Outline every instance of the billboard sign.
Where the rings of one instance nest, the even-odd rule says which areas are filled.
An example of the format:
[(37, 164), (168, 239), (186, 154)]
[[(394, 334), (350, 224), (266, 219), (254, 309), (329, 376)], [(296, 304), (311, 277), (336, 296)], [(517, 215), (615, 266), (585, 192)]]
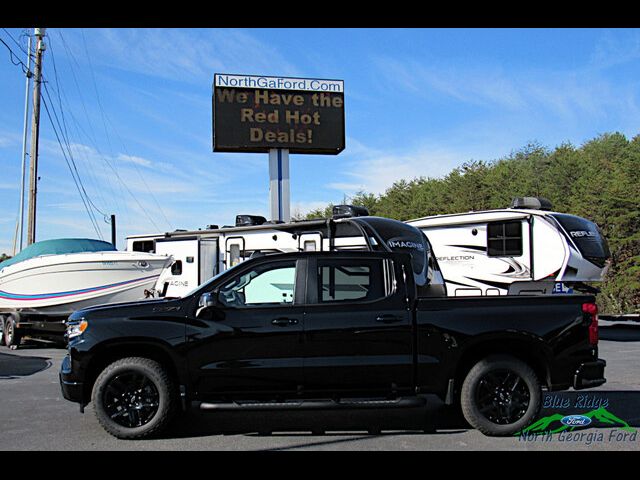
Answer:
[(212, 104), (213, 112), (213, 150), (217, 152), (267, 152), (273, 148), (287, 149), (292, 153), (321, 154), (339, 154), (345, 147), (344, 85), (342, 80), (215, 74), (214, 78)]

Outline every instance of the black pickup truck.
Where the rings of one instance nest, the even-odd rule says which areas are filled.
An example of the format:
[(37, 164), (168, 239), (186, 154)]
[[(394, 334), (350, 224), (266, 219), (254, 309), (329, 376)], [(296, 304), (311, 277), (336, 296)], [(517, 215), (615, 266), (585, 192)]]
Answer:
[(585, 389), (603, 384), (605, 361), (598, 358), (597, 308), (593, 297), (580, 295), (456, 298), (421, 297), (412, 270), (412, 258), (408, 253), (387, 251), (332, 251), (266, 255), (243, 262), (207, 282), (185, 297), (91, 308), (73, 313), (68, 319), (68, 354), (61, 365), (60, 380), (64, 397), (83, 406), (92, 400), (98, 420), (109, 433), (121, 438), (145, 438), (162, 430), (179, 409), (196, 408), (203, 410), (404, 406), (423, 401), (423, 394), (435, 393), (449, 404), (460, 402), (466, 421), (486, 435), (510, 435), (529, 425), (539, 412), (542, 390)]

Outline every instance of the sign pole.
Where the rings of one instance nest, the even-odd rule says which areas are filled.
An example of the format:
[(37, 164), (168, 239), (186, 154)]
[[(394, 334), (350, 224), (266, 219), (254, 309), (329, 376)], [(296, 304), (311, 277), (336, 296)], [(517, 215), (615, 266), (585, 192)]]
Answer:
[(290, 186), (289, 163), (289, 149), (269, 149), (269, 156), (270, 197), (271, 219), (284, 222), (290, 222)]

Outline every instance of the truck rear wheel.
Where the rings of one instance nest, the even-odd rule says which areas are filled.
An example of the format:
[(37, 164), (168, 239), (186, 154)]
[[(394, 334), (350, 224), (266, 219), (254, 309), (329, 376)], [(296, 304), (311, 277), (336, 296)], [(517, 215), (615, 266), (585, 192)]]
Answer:
[(126, 439), (138, 439), (150, 437), (162, 431), (168, 424), (174, 415), (176, 403), (173, 382), (164, 368), (157, 362), (146, 358), (130, 357), (121, 359), (107, 366), (97, 378), (92, 391), (92, 398), (97, 419), (106, 431), (117, 438)]
[(20, 345), (21, 339), (21, 335), (16, 325), (17, 323), (15, 316), (12, 314), (7, 316), (4, 324), (3, 333), (3, 340), (5, 345), (10, 348), (16, 349)]
[(541, 387), (538, 379), (532, 368), (523, 361), (507, 355), (496, 355), (485, 358), (472, 367), (464, 380), (461, 392), (461, 406), (465, 419), (476, 429), (489, 436), (502, 436), (513, 435), (520, 431), (530, 424), (539, 413), (541, 402)]

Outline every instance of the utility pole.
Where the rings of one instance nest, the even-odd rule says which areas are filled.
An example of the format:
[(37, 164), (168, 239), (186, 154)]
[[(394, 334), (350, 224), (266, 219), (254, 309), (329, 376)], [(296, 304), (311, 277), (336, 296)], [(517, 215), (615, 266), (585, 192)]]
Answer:
[(25, 183), (27, 148), (28, 122), (30, 90), (30, 80), (33, 75), (31, 71), (31, 48), (32, 40), (30, 35), (28, 38), (26, 75), (24, 114), (23, 129), (23, 136), (21, 160), (21, 172), (20, 195), (20, 205), (18, 222), (16, 234), (17, 239), (14, 239), (13, 253), (14, 257), (16, 253), (16, 246), (19, 246), (19, 252), (23, 249), (24, 229), (24, 213), (25, 191)]
[(34, 73), (34, 87), (31, 138), (30, 163), (29, 211), (28, 209), (28, 222), (27, 245), (34, 243), (36, 234), (36, 207), (37, 185), (38, 178), (37, 174), (38, 158), (39, 125), (40, 115), (40, 101), (42, 70), (42, 57), (46, 47), (43, 41), (46, 28), (35, 28), (34, 33), (37, 40)]

